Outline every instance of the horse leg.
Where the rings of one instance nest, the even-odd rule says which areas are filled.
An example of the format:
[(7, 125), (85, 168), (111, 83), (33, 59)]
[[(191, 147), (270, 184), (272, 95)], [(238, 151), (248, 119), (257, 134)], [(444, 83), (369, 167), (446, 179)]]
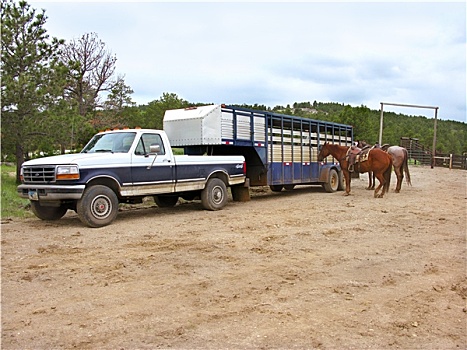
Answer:
[(342, 171), (344, 176), (346, 188), (345, 189), (344, 196), (349, 196), (350, 194), (351, 186), (350, 188), (351, 177), (349, 172), (346, 167), (345, 170), (343, 167)]
[(401, 189), (402, 182), (404, 177), (403, 172), (402, 166), (398, 167), (394, 166), (394, 170), (396, 174), (397, 179), (396, 190), (395, 188), (395, 193), (399, 193)]
[(374, 189), (374, 175), (372, 171), (369, 171), (368, 174), (368, 187), (365, 189), (369, 190)]
[[(382, 198), (384, 194), (384, 185), (386, 181), (383, 175), (383, 173), (375, 173), (376, 178), (378, 179), (379, 183), (378, 187), (375, 189), (374, 194), (374, 198)], [(378, 193), (382, 187), (383, 189), (383, 190), (381, 194), (378, 194)]]

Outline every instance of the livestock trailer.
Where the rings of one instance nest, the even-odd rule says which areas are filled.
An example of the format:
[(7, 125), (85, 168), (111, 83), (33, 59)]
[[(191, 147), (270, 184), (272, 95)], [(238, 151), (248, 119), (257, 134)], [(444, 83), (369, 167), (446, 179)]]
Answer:
[(351, 146), (353, 141), (353, 127), (348, 125), (288, 115), (233, 106), (217, 105), (209, 105), (182, 109), (166, 110), (164, 117), (164, 128), (173, 147), (183, 148), (185, 154), (200, 155), (244, 155), (246, 162), (246, 173), (250, 186), (269, 186), (273, 191), (290, 190), (297, 185), (321, 185), (329, 192), (343, 189), (343, 179), (339, 163), (331, 157), (325, 162), (318, 162), (319, 146), (327, 142)]

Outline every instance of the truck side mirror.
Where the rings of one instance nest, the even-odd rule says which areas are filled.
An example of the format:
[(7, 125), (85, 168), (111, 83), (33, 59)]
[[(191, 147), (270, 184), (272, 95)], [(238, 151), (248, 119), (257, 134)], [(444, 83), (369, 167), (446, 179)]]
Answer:
[(158, 144), (151, 144), (150, 147), (150, 154), (156, 154), (156, 155), (160, 152), (161, 148), (162, 147)]
[(150, 147), (150, 151), (149, 155), (154, 155), (154, 159), (152, 161), (151, 165), (147, 167), (148, 170), (151, 169), (161, 149), (161, 148), (160, 144), (151, 144)]

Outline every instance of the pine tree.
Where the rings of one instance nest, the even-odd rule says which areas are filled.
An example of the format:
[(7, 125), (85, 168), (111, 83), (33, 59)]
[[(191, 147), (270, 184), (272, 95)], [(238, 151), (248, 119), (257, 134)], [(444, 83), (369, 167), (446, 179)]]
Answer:
[(56, 97), (59, 90), (54, 83), (61, 80), (56, 78), (60, 70), (57, 61), (63, 41), (54, 38), (50, 39), (44, 27), (46, 21), (45, 10), (36, 14), (36, 10), (31, 8), (24, 0), (16, 4), (14, 1), (2, 0), (1, 5), (1, 75), (2, 123), (1, 127), (2, 139), (2, 155), (14, 153), (17, 164), (17, 179), (19, 183), (19, 168), (24, 161), (25, 155), (35, 136), (44, 132), (38, 126), (41, 113), (52, 100)]

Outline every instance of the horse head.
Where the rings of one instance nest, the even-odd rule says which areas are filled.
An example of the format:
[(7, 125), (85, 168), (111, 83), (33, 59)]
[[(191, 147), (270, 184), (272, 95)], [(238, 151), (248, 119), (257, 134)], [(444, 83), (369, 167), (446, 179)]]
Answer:
[(318, 147), (320, 148), (318, 156), (318, 161), (322, 161), (327, 157), (330, 155), (330, 151), (328, 146), (328, 142), (325, 142), (322, 146)]
[(356, 145), (359, 148), (365, 148), (363, 147), (370, 145), (364, 140), (359, 140)]

